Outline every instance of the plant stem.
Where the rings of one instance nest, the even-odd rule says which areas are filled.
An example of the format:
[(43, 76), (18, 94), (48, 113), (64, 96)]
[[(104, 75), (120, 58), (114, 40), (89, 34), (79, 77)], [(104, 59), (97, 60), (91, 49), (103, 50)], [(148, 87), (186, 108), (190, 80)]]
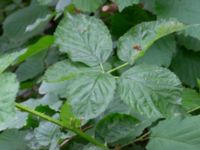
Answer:
[(74, 128), (65, 124), (64, 124), (60, 121), (49, 116), (39, 112), (31, 109), (25, 106), (18, 103), (15, 103), (16, 108), (21, 109), (19, 110), (24, 111), (39, 117), (50, 122), (62, 127), (67, 129), (75, 133), (89, 142), (93, 144), (106, 150), (108, 150), (108, 148), (103, 144), (89, 135), (85, 134), (84, 132), (77, 128)]
[(128, 65), (129, 65), (128, 61), (127, 63), (125, 63), (112, 69), (107, 72), (107, 73), (111, 73), (124, 67)]
[(196, 107), (188, 111), (187, 112), (187, 113), (191, 113), (200, 109), (200, 106)]
[(103, 65), (100, 63), (100, 66), (103, 73), (105, 73)]
[[(71, 137), (69, 137), (63, 140), (59, 146), (61, 148), (62, 147), (75, 137), (77, 136), (75, 135)], [(94, 126), (88, 126), (84, 128), (82, 128), (83, 133), (84, 132), (87, 131), (87, 130), (92, 128)]]
[[(148, 139), (148, 137), (147, 137), (150, 133), (150, 131), (149, 131), (145, 133), (134, 140), (134, 141), (124, 145), (121, 146), (124, 147), (130, 144), (132, 144), (136, 142), (140, 142)], [(146, 138), (145, 139), (145, 137), (146, 137)]]
[(86, 134), (79, 129), (75, 128), (72, 130), (70, 131), (72, 131), (78, 135), (91, 143), (92, 143), (97, 146), (103, 148), (105, 150), (109, 150), (106, 146), (98, 141), (92, 137)]
[[(53, 123), (59, 126), (63, 126), (63, 123), (60, 121), (48, 116), (49, 115), (46, 115), (37, 111), (31, 109), (25, 106), (18, 103), (15, 103), (15, 106), (19, 109), (23, 111), (25, 111), (36, 116), (38, 116), (43, 119)], [(71, 130), (70, 126), (69, 128), (68, 126), (67, 129)]]
[(149, 135), (150, 134), (150, 130), (149, 132), (147, 132), (141, 136), (134, 140), (134, 143), (139, 141), (143, 141), (145, 137)]
[[(107, 73), (111, 73), (124, 67), (130, 64), (127, 62), (123, 64), (112, 69), (107, 72)], [(134, 62), (140, 58), (146, 53), (144, 51), (139, 53), (133, 57), (133, 62)]]

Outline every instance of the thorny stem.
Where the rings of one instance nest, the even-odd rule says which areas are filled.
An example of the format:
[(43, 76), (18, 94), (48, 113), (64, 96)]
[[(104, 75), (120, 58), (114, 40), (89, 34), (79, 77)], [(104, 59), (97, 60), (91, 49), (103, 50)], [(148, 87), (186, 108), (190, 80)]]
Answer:
[(22, 111), (24, 111), (39, 117), (50, 122), (62, 127), (67, 129), (75, 133), (89, 142), (95, 145), (104, 149), (105, 150), (109, 150), (106, 146), (97, 140), (87, 134), (86, 134), (81, 130), (77, 128), (74, 128), (65, 124), (64, 124), (60, 121), (53, 118), (49, 116), (39, 112), (31, 109), (25, 106), (18, 103), (15, 103), (15, 106)]

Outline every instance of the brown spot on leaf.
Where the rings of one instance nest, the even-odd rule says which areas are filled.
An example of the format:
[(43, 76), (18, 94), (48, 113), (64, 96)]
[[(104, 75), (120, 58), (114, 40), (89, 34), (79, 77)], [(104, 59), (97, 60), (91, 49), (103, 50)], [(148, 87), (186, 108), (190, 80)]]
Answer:
[(137, 45), (133, 45), (133, 49), (138, 50), (136, 51), (141, 51), (142, 49), (140, 45), (136, 44)]

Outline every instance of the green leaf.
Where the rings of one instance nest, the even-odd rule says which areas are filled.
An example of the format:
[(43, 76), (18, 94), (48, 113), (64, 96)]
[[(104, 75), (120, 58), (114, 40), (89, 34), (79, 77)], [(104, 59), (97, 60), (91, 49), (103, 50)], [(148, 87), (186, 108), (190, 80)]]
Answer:
[(128, 143), (136, 137), (141, 134), (145, 127), (140, 126), (140, 121), (135, 118), (129, 115), (123, 114), (110, 114), (104, 118), (97, 124), (95, 132), (97, 137), (99, 137), (105, 141), (106, 143), (115, 144), (121, 144)]
[(59, 96), (57, 96), (53, 93), (49, 93), (47, 94), (40, 99), (39, 100), (40, 105), (43, 106), (47, 106), (53, 110), (58, 111), (60, 111), (60, 108), (62, 104), (62, 101), (57, 97)]
[(48, 51), (47, 55), (45, 59), (45, 63), (48, 67), (57, 62), (60, 60), (60, 53), (56, 47), (50, 47), (48, 50)]
[(0, 131), (7, 129), (19, 129), (25, 126), (27, 122), (28, 117), (28, 113), (17, 111), (16, 112), (15, 116), (9, 118), (5, 121), (0, 123)]
[(144, 21), (150, 21), (154, 19), (154, 16), (149, 13), (140, 7), (135, 5), (127, 8), (122, 11), (123, 12), (118, 13), (114, 13), (111, 17), (111, 27), (110, 25), (112, 35), (117, 37), (118, 38), (128, 31), (130, 28)]
[(8, 67), (13, 64), (13, 62), (17, 60), (18, 57), (25, 53), (25, 50), (22, 50), (24, 51), (10, 53), (8, 54), (2, 54), (0, 57), (0, 73), (1, 73)]
[[(89, 68), (82, 64), (77, 63), (73, 63), (68, 60), (63, 60), (54, 64), (47, 69), (44, 76), (44, 81), (48, 82), (49, 83), (56, 83), (63, 82), (68, 80), (69, 81), (76, 77), (79, 74), (85, 72), (83, 73), (90, 72), (91, 70), (91, 68)], [(107, 70), (111, 69), (111, 67), (109, 63), (105, 63), (103, 66), (105, 70)], [(92, 67), (92, 70), (101, 71), (102, 71), (101, 67), (99, 66), (95, 66), (97, 67)]]
[(62, 60), (64, 61), (60, 61), (49, 67), (45, 73), (44, 80), (50, 83), (56, 82), (60, 82), (71, 79), (71, 78), (76, 77), (74, 76), (78, 73), (76, 72), (80, 72), (81, 68), (81, 65), (77, 65), (70, 62), (66, 60)]
[(83, 73), (77, 76), (69, 85), (68, 91), (69, 93), (68, 100), (72, 107), (74, 113), (77, 118), (85, 120), (91, 119), (96, 117), (103, 113), (112, 99), (113, 99), (115, 87), (116, 87), (114, 77), (108, 74), (94, 71), (89, 72), (91, 73)]
[(112, 51), (112, 42), (111, 37), (108, 30), (102, 21), (94, 17), (90, 17), (85, 15), (79, 15), (73, 16), (69, 15), (63, 19), (59, 25), (56, 30), (55, 36), (56, 38), (56, 42), (59, 46), (61, 52), (69, 53), (68, 54), (69, 56), (73, 61), (77, 62), (81, 62), (86, 64), (90, 66), (95, 66), (101, 64), (102, 64), (107, 60), (110, 55)]
[(52, 147), (51, 146), (55, 145), (56, 148), (58, 145), (58, 143), (61, 138), (62, 133), (61, 132), (59, 126), (56, 125), (49, 122), (40, 122), (39, 127), (35, 128), (34, 131), (35, 136), (38, 142), (41, 146), (48, 146)]
[(198, 77), (197, 81), (199, 91), (200, 89), (200, 79)]
[[(144, 56), (137, 60), (136, 63), (137, 64), (149, 64), (161, 66), (170, 67), (168, 66), (172, 63), (171, 62), (173, 55), (176, 51), (176, 42), (173, 36), (167, 36), (161, 39), (160, 39), (154, 43), (144, 55)], [(156, 57), (156, 61), (155, 59)]]
[(164, 19), (156, 21), (149, 22), (145, 22), (135, 26), (136, 27), (131, 28), (128, 32), (119, 39), (118, 48), (118, 54), (119, 58), (123, 61), (127, 61), (131, 63), (133, 63), (135, 59), (141, 56), (142, 54), (143, 56), (145, 52), (154, 42), (163, 37), (174, 32), (182, 30), (186, 28), (187, 27), (175, 19), (163, 20)]
[(69, 124), (72, 118), (73, 120), (74, 117), (74, 113), (73, 115), (72, 109), (69, 103), (67, 102), (65, 102), (61, 109), (60, 116), (61, 121), (65, 124)]
[(15, 98), (18, 91), (19, 85), (19, 84), (16, 79), (16, 76), (14, 74), (10, 73), (2, 73), (4, 74), (0, 74), (0, 107), (0, 123), (4, 122), (5, 121), (11, 117), (14, 117), (15, 113)]
[(134, 4), (138, 4), (140, 0), (111, 0), (113, 1), (118, 5), (119, 11), (121, 11), (125, 8)]
[(47, 94), (42, 97), (43, 98), (35, 99), (31, 98), (24, 102), (22, 104), (30, 108), (35, 109), (40, 106), (47, 106), (53, 110), (57, 111), (58, 113), (60, 110), (60, 108), (62, 104), (62, 102), (55, 93), (47, 93)]
[(197, 25), (193, 25), (189, 26), (186, 30), (182, 31), (180, 35), (178, 35), (178, 40), (179, 44), (184, 46), (188, 49), (196, 51), (200, 51), (199, 44), (200, 46), (200, 26), (198, 23)]
[(41, 51), (45, 50), (51, 46), (53, 44), (54, 40), (54, 36), (48, 35), (46, 36), (44, 36), (40, 38), (37, 42), (32, 45), (28, 46), (27, 51), (26, 49), (26, 53), (25, 53), (19, 57), (17, 63), (19, 63), (34, 55), (36, 55), (36, 54), (41, 52)]
[(96, 1), (92, 0), (72, 0), (72, 2), (76, 7), (77, 8), (83, 11), (89, 12), (93, 12), (97, 10), (105, 1), (106, 0), (94, 0)]
[(121, 77), (120, 76), (118, 91), (120, 95), (122, 100), (131, 107), (135, 111), (149, 118), (154, 119), (155, 119), (166, 116), (170, 106), (176, 104), (180, 104), (181, 99), (181, 93), (182, 89), (181, 87), (181, 83), (175, 74), (174, 74), (167, 69), (151, 65), (138, 65), (134, 67), (123, 73)]
[(143, 7), (144, 9), (149, 11), (155, 14), (155, 1), (157, 0), (140, 0), (140, 1), (143, 5)]
[(188, 117), (184, 119), (179, 118), (175, 117), (171, 119), (160, 122), (158, 125), (151, 130), (152, 131), (149, 144), (147, 146), (147, 150), (172, 150), (176, 149), (187, 150), (198, 150), (200, 146), (200, 137), (199, 139), (200, 133), (199, 128), (200, 116), (194, 116), (192, 117)]
[(156, 0), (155, 8), (156, 14), (157, 14), (159, 18), (176, 18), (182, 22), (188, 24), (199, 24), (200, 22), (200, 16), (198, 15), (200, 12), (200, 10), (198, 6), (200, 5), (200, 1), (198, 0), (194, 0), (190, 1), (186, 0)]
[(71, 0), (59, 0), (56, 6), (56, 11), (59, 12), (64, 11), (65, 7), (71, 4)]
[(76, 120), (75, 114), (74, 116), (73, 111), (71, 105), (67, 102), (65, 102), (61, 109), (60, 116), (61, 121), (65, 124), (68, 125), (76, 127), (79, 127), (81, 123), (80, 122), (77, 118)]
[(182, 31), (182, 32), (185, 36), (189, 36), (194, 38), (200, 40), (200, 25), (198, 24), (196, 25), (190, 25), (187, 29)]
[[(30, 38), (34, 36), (44, 30), (44, 29), (51, 17), (50, 11), (49, 11), (47, 7), (40, 6), (38, 5), (34, 2), (32, 2), (32, 4), (28, 7), (21, 9), (15, 12), (7, 17), (3, 24), (4, 35), (12, 40), (17, 41), (25, 41)], [(29, 28), (29, 29), (27, 28), (28, 26)], [(14, 25), (15, 27), (12, 26)]]
[(106, 114), (116, 113), (123, 114), (130, 114), (132, 110), (126, 103), (124, 103), (123, 99), (122, 101), (118, 93), (116, 93), (113, 99), (110, 103), (105, 112), (103, 113)]
[(37, 150), (44, 149), (44, 146), (41, 146), (38, 142), (36, 138), (33, 130), (29, 130), (29, 131), (26, 136), (25, 138), (26, 140), (26, 144), (29, 148), (29, 149), (33, 150)]
[(178, 38), (177, 37), (178, 41), (178, 44), (185, 47), (186, 48), (190, 50), (196, 51), (200, 51), (200, 40), (197, 39), (190, 36), (186, 36), (182, 34), (177, 36)]
[(5, 150), (28, 150), (29, 148), (26, 144), (25, 135), (26, 137), (27, 132), (25, 131), (21, 131), (13, 129), (11, 130), (7, 130), (0, 134), (0, 149)]
[[(82, 150), (102, 150), (102, 148), (96, 146), (91, 144), (87, 144), (89, 145), (85, 145)], [(79, 145), (79, 147), (80, 147), (80, 146)]]
[(105, 116), (111, 114), (116, 113), (120, 114), (124, 114), (131, 115), (143, 122), (145, 122), (149, 124), (149, 125), (151, 124), (151, 120), (145, 116), (142, 115), (137, 112), (136, 112), (126, 103), (122, 100), (119, 94), (119, 92), (116, 92), (114, 97), (112, 101), (111, 101), (109, 105), (105, 111), (103, 115)]
[(26, 61), (19, 65), (19, 66), (16, 71), (17, 77), (20, 82), (25, 81), (29, 79), (32, 79), (38, 75), (39, 75), (44, 71), (45, 67), (44, 60), (46, 55), (46, 51), (43, 51), (27, 59)]
[(67, 81), (60, 82), (50, 83), (43, 81), (39, 88), (39, 93), (42, 94), (52, 94), (52, 93), (58, 96), (63, 98), (67, 98), (68, 94), (68, 86), (69, 82)]
[(42, 94), (53, 93), (63, 98), (67, 98), (68, 94), (68, 86), (73, 78), (74, 78), (84, 69), (86, 69), (86, 67), (82, 65), (76, 64), (74, 64), (67, 60), (62, 60), (64, 61), (60, 61), (49, 67), (45, 73), (44, 78), (44, 80), (39, 89), (39, 92)]
[(37, 0), (40, 5), (48, 5), (52, 3), (54, 1), (52, 0)]
[(191, 87), (197, 87), (197, 78), (200, 78), (200, 54), (199, 52), (195, 52), (187, 50), (183, 48), (179, 49), (177, 54), (174, 58), (171, 65), (171, 68), (175, 74), (179, 77), (182, 82)]
[(200, 94), (195, 91), (195, 90), (187, 88), (186, 87), (183, 91), (182, 98), (182, 105), (185, 110), (189, 112), (191, 112), (199, 108), (200, 108)]

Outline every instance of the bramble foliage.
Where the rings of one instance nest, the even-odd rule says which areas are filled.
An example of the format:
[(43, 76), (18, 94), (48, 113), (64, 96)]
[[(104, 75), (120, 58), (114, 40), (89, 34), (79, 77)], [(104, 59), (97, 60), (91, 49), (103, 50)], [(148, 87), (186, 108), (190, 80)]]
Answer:
[(127, 150), (131, 149), (138, 150), (199, 150), (200, 144), (200, 118), (199, 114), (200, 106), (200, 95), (199, 91), (200, 83), (200, 31), (199, 0), (110, 0), (0, 0), (0, 21), (1, 25), (0, 50), (0, 149), (5, 150), (96, 150), (106, 149)]

